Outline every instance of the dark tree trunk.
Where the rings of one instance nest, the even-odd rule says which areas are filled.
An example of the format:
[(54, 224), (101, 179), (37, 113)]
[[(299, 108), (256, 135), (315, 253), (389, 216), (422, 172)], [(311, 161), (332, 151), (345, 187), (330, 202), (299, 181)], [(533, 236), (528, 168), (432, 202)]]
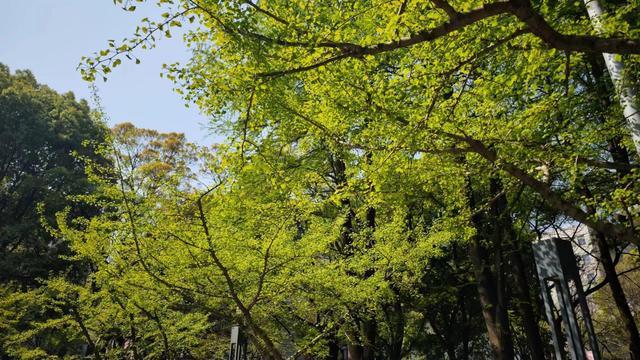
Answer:
[[(524, 262), (521, 255), (517, 250), (512, 251), (512, 259), (514, 271), (514, 285), (516, 289), (516, 294), (518, 302), (518, 309), (522, 318), (523, 326), (526, 336), (532, 360), (545, 360), (544, 349), (544, 344), (541, 337), (538, 325), (538, 319), (534, 310), (532, 303), (528, 285), (527, 276), (525, 272)], [(514, 248), (517, 249), (517, 241), (514, 240)]]
[(487, 262), (486, 250), (482, 248), (479, 237), (475, 237), (471, 245), (470, 255), (474, 264), (478, 293), (483, 315), (487, 329), (488, 337), (495, 359), (502, 360), (513, 359), (513, 346), (509, 327), (509, 323), (506, 310), (500, 301), (496, 282)]
[(437, 317), (432, 314), (427, 316), (432, 330), (436, 336), (439, 340), (447, 355), (450, 360), (457, 360), (456, 355), (455, 346), (449, 341), (445, 331), (438, 326)]
[(470, 348), (469, 350), (469, 333), (470, 321), (469, 312), (466, 305), (465, 293), (465, 289), (462, 289), (460, 296), (460, 307), (461, 317), (463, 325), (462, 329), (460, 329), (461, 333), (461, 339), (462, 347), (460, 353), (458, 357), (459, 360), (467, 360), (469, 357)]
[(328, 347), (329, 347), (328, 356), (324, 359), (329, 360), (338, 360), (340, 349), (337, 339), (334, 337), (332, 337), (329, 342)]
[[(361, 331), (363, 342), (363, 353), (362, 351), (363, 360), (375, 360), (376, 353), (377, 331), (377, 322), (375, 316), (366, 319), (361, 322)], [(365, 248), (369, 249), (374, 246), (375, 241), (373, 235), (376, 228), (376, 210), (372, 207), (368, 207), (366, 214), (366, 226), (370, 232)], [(370, 269), (365, 272), (364, 277), (368, 278), (374, 274), (374, 270)], [(367, 154), (367, 162), (370, 163), (371, 154)]]
[(628, 303), (623, 289), (616, 272), (614, 264), (609, 251), (609, 247), (603, 234), (597, 232), (596, 237), (596, 242), (600, 255), (601, 263), (615, 303), (629, 340), (629, 344), (630, 358), (634, 360), (640, 359), (640, 335), (631, 310)]
[[(360, 339), (360, 343), (348, 344), (349, 360), (375, 360), (376, 354), (377, 328), (377, 323), (375, 317), (369, 318), (355, 321), (357, 323), (360, 337), (354, 336), (354, 339)], [(355, 212), (351, 206), (349, 199), (342, 199), (341, 204), (347, 211), (347, 216), (342, 227), (342, 232), (340, 238), (335, 247), (343, 256), (348, 257), (352, 255), (353, 247), (353, 242), (352, 235), (359, 224), (357, 221)], [(331, 164), (337, 189), (347, 186), (346, 169), (346, 165), (343, 160), (333, 156), (331, 156), (329, 160)], [(374, 208), (368, 207), (366, 214), (366, 221), (365, 226), (370, 230), (371, 234), (367, 242), (366, 247), (368, 249), (374, 245), (373, 233), (376, 225), (376, 212)], [(373, 275), (373, 269), (367, 269), (364, 274), (364, 279)], [(371, 154), (367, 154), (368, 161), (370, 161)]]
[(457, 360), (457, 359), (454, 347), (448, 346), (447, 349), (447, 354), (449, 359), (447, 360)]
[(401, 301), (397, 298), (392, 305), (387, 308), (386, 314), (388, 326), (390, 330), (390, 341), (387, 347), (387, 355), (390, 360), (402, 360), (402, 347), (404, 336), (404, 315)]
[(361, 345), (357, 344), (349, 344), (348, 346), (349, 360), (363, 360), (363, 348)]
[(504, 295), (504, 285), (501, 280), (502, 266), (502, 257), (501, 244), (492, 244), (494, 248), (497, 277), (495, 277), (491, 269), (491, 263), (486, 246), (483, 242), (483, 237), (487, 232), (488, 225), (490, 221), (483, 216), (481, 212), (476, 210), (476, 203), (470, 181), (467, 180), (469, 206), (473, 213), (471, 221), (477, 231), (470, 243), (470, 257), (472, 261), (476, 278), (476, 284), (483, 317), (486, 325), (488, 338), (493, 352), (494, 359), (499, 360), (514, 359), (514, 352), (507, 310)]
[(142, 358), (138, 352), (137, 335), (136, 329), (134, 323), (134, 316), (133, 314), (129, 314), (130, 322), (130, 333), (131, 347), (132, 355), (133, 359), (138, 360), (142, 360)]
[(498, 218), (495, 230), (496, 235), (505, 237), (502, 239), (498, 239), (496, 247), (503, 242), (511, 248), (510, 255), (511, 264), (513, 268), (513, 278), (514, 292), (517, 299), (516, 304), (522, 319), (522, 325), (525, 331), (527, 342), (532, 360), (545, 360), (544, 349), (544, 345), (539, 330), (537, 317), (532, 304), (525, 267), (517, 237), (513, 228), (513, 224), (508, 209), (508, 201), (503, 188), (502, 184), (499, 179), (495, 178), (491, 180), (491, 197), (497, 197), (492, 207), (493, 216)]
[(374, 319), (370, 319), (362, 322), (361, 329), (362, 335), (364, 340), (362, 348), (362, 360), (375, 360), (375, 349), (377, 334), (377, 324)]

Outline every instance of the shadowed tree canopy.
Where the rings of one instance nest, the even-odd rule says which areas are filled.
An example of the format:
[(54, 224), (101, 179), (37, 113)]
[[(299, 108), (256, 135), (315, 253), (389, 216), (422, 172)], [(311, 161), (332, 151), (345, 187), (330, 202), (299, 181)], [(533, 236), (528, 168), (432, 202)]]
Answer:
[(86, 178), (84, 160), (103, 161), (95, 151), (95, 146), (103, 141), (107, 131), (102, 124), (92, 119), (90, 108), (85, 100), (77, 101), (72, 93), (60, 94), (44, 85), (38, 84), (32, 73), (28, 71), (21, 71), (11, 74), (9, 68), (0, 64), (0, 281), (16, 281), (25, 285), (32, 285), (40, 278), (46, 278), (49, 274), (64, 271), (70, 263), (60, 255), (69, 255), (68, 246), (62, 240), (51, 235), (41, 223), (52, 220), (54, 214), (71, 205), (75, 213), (88, 215), (91, 210), (88, 206), (75, 206), (69, 200), (70, 196), (88, 194), (93, 188)]

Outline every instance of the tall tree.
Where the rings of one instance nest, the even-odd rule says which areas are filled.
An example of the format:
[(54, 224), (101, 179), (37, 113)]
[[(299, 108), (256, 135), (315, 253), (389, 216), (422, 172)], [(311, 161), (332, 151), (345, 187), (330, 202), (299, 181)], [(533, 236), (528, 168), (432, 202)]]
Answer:
[[(93, 187), (87, 180), (83, 162), (78, 157), (85, 157), (95, 161), (104, 161), (96, 152), (96, 147), (106, 135), (105, 126), (91, 118), (89, 106), (84, 100), (76, 101), (72, 93), (59, 94), (44, 85), (40, 85), (29, 71), (18, 71), (13, 75), (5, 65), (0, 66), (0, 281), (16, 281), (23, 285), (35, 285), (38, 278), (47, 278), (51, 272), (58, 273), (65, 271), (70, 264), (63, 256), (69, 255), (68, 245), (62, 239), (54, 237), (42, 226), (41, 221), (52, 221), (56, 213), (70, 204), (66, 197), (90, 193)], [(74, 210), (79, 214), (91, 212), (89, 207), (78, 207)]]
[[(582, 3), (549, 4), (524, 0), (484, 3), (473, 1), (349, 1), (330, 4), (322, 1), (218, 2), (187, 0), (173, 3), (160, 21), (147, 20), (134, 37), (86, 59), (83, 73), (89, 80), (120, 64), (121, 58), (154, 41), (156, 33), (181, 25), (181, 21), (198, 18), (202, 26), (185, 36), (195, 50), (189, 64), (168, 66), (167, 75), (181, 85), (181, 91), (227, 129), (242, 164), (251, 164), (260, 156), (275, 164), (293, 154), (298, 158), (323, 143), (338, 160), (341, 175), (310, 190), (326, 191), (341, 211), (326, 206), (349, 255), (342, 258), (343, 270), (330, 273), (361, 290), (371, 303), (366, 319), (381, 318), (373, 312), (393, 303), (387, 296), (400, 284), (387, 282), (388, 266), (399, 259), (419, 264), (458, 242), (471, 247), (479, 298), (495, 357), (515, 356), (510, 310), (516, 310), (526, 326), (525, 335), (532, 348), (541, 342), (525, 288), (514, 289), (525, 306), (514, 306), (505, 282), (509, 277), (508, 266), (522, 267), (518, 258), (506, 255), (505, 249), (519, 249), (510, 228), (513, 223), (526, 224), (532, 202), (537, 209), (563, 215), (583, 223), (617, 244), (640, 244), (637, 217), (639, 174), (630, 134), (614, 100), (601, 107), (590, 86), (593, 79), (586, 68), (594, 53), (608, 52), (624, 56), (631, 69), (638, 64), (638, 19), (631, 15), (635, 5), (613, 6), (606, 33), (594, 36)], [(404, 215), (409, 201), (391, 202), (387, 192), (405, 193), (415, 187), (398, 188), (391, 183), (406, 185), (405, 180), (432, 194), (423, 227), (416, 233), (407, 230)], [(366, 344), (354, 314), (343, 331), (351, 345)], [(385, 252), (385, 246), (409, 246), (408, 233), (420, 240), (409, 258)], [(341, 309), (360, 309), (361, 303), (349, 291), (336, 296)], [(375, 226), (364, 226), (372, 208), (375, 212)], [(525, 243), (534, 237), (526, 229), (520, 239)], [(308, 183), (294, 181), (306, 195)], [(527, 275), (516, 269), (520, 284)], [(412, 274), (424, 273), (429, 266), (423, 266)], [(540, 358), (539, 348), (528, 351)], [(457, 350), (450, 345), (448, 352), (455, 356)]]
[[(95, 120), (86, 101), (77, 101), (72, 93), (60, 94), (45, 85), (38, 84), (30, 71), (16, 71), (13, 75), (7, 66), (0, 64), (0, 286), (2, 290), (1, 313), (0, 357), (35, 358), (51, 354), (63, 355), (77, 351), (83, 345), (69, 330), (59, 328), (61, 319), (56, 309), (58, 289), (42, 283), (48, 279), (66, 278), (74, 282), (82, 282), (90, 271), (88, 264), (71, 258), (73, 254), (66, 239), (51, 231), (57, 213), (68, 207), (73, 207), (72, 213), (78, 216), (90, 217), (96, 213), (97, 207), (75, 201), (71, 198), (92, 194), (95, 188), (85, 172), (87, 162), (102, 164), (109, 163), (97, 150), (106, 137), (107, 129), (100, 121)], [(66, 307), (63, 314), (69, 314)]]

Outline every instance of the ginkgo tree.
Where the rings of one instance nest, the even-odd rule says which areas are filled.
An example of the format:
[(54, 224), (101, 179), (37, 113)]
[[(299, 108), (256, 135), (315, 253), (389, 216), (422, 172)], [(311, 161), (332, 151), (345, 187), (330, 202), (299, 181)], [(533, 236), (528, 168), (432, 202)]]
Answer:
[[(387, 348), (374, 351), (399, 359), (413, 347), (402, 339), (420, 340), (420, 325), (427, 321), (421, 303), (443, 291), (425, 289), (416, 294), (415, 287), (425, 287), (430, 259), (445, 258), (446, 244), (463, 241), (470, 235), (449, 230), (465, 217), (437, 217), (436, 211), (455, 211), (423, 202), (429, 195), (409, 196), (411, 192), (433, 191), (438, 187), (456, 188), (452, 183), (420, 183), (428, 180), (410, 178), (400, 184), (391, 176), (362, 176), (372, 164), (368, 156), (335, 152), (313, 137), (262, 137), (259, 151), (238, 152), (224, 147), (200, 153), (177, 134), (163, 134), (122, 124), (113, 129), (113, 144), (105, 147), (115, 166), (91, 166), (92, 179), (98, 186), (98, 193), (75, 199), (100, 206), (104, 211), (89, 220), (60, 213), (58, 230), (76, 252), (77, 259), (91, 264), (92, 271), (84, 286), (67, 285), (68, 292), (74, 296), (78, 317), (68, 319), (87, 343), (94, 357), (128, 354), (133, 357), (172, 358), (205, 356), (225, 341), (224, 333), (232, 323), (245, 324), (256, 352), (274, 359), (296, 356), (333, 356), (342, 343), (365, 354), (383, 344)], [(415, 162), (406, 155), (398, 155), (395, 162)], [(364, 185), (384, 190), (380, 194), (361, 189)], [(203, 168), (194, 173), (196, 160), (202, 161)], [(441, 321), (433, 317), (429, 322), (436, 328)], [(406, 203), (420, 204), (421, 210), (413, 209)], [(479, 335), (474, 328), (467, 341)], [(406, 223), (408, 217), (414, 218), (408, 229)], [(426, 165), (419, 161), (409, 167)]]
[[(613, 53), (635, 70), (640, 52), (637, 1), (609, 5), (599, 33), (595, 34), (582, 2), (480, 1), (349, 1), (345, 2), (158, 1), (168, 11), (157, 21), (145, 19), (132, 38), (85, 59), (81, 69), (87, 80), (106, 75), (126, 57), (138, 56), (137, 48), (154, 47), (158, 36), (197, 18), (198, 25), (184, 36), (194, 53), (189, 63), (166, 65), (166, 76), (175, 81), (186, 100), (195, 103), (227, 131), (234, 160), (222, 167), (231, 181), (194, 200), (204, 240), (215, 244), (207, 209), (218, 195), (226, 210), (233, 211), (229, 204), (242, 204), (234, 181), (259, 180), (250, 189), (270, 188), (267, 204), (255, 203), (237, 210), (234, 225), (223, 231), (243, 233), (237, 241), (251, 243), (262, 230), (258, 244), (278, 244), (292, 253), (310, 251), (298, 263), (309, 281), (319, 281), (326, 270), (333, 279), (359, 291), (337, 295), (341, 306), (315, 303), (317, 314), (343, 322), (342, 332), (353, 358), (373, 359), (385, 330), (380, 310), (394, 304), (402, 287), (417, 286), (445, 251), (459, 245), (469, 252), (455, 263), (471, 272), (490, 347), (495, 358), (514, 358), (519, 338), (524, 338), (531, 358), (544, 359), (544, 331), (540, 328), (535, 285), (529, 283), (532, 261), (526, 245), (535, 237), (528, 225), (534, 212), (567, 217), (592, 228), (606, 276), (603, 282), (611, 287), (632, 358), (640, 358), (640, 335), (608, 250), (640, 243), (638, 232), (638, 154), (609, 80), (603, 74), (604, 65), (600, 53)], [(281, 359), (283, 340), (255, 306), (251, 296), (234, 290), (236, 281), (223, 254), (237, 251), (233, 241), (209, 254), (225, 287), (263, 354)], [(332, 242), (333, 252), (279, 239), (298, 226), (301, 239), (313, 238), (319, 244)], [(245, 288), (264, 295), (265, 271), (253, 271), (258, 277), (246, 276)], [(244, 216), (263, 205), (269, 207), (268, 221), (256, 223)], [(415, 193), (426, 204), (417, 215), (410, 210)], [(293, 287), (281, 301), (291, 302), (304, 292)], [(470, 356), (460, 344), (454, 345), (448, 356)], [(326, 216), (332, 220), (320, 227), (305, 228), (305, 223), (315, 224)], [(288, 274), (282, 286), (295, 286), (297, 278)], [(253, 267), (268, 262), (243, 255)], [(630, 86), (638, 85), (633, 71), (625, 74)], [(391, 270), (401, 264), (409, 265), (396, 278)], [(156, 211), (150, 206), (139, 214), (150, 217)], [(132, 2), (119, 1), (128, 10), (136, 10)], [(523, 336), (513, 331), (514, 322), (522, 327)], [(377, 299), (369, 309), (363, 299)], [(302, 158), (288, 165), (289, 156)], [(425, 223), (415, 228), (415, 218)], [(333, 209), (319, 205), (333, 202)], [(245, 195), (256, 201), (257, 194)]]

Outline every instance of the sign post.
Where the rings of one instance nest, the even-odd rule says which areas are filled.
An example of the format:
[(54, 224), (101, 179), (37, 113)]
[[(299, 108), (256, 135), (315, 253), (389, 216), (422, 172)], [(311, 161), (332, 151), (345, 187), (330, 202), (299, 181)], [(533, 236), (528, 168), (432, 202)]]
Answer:
[[(600, 355), (587, 303), (571, 243), (570, 241), (557, 238), (539, 240), (533, 244), (533, 250), (547, 317), (550, 324), (556, 356), (558, 360), (562, 359), (562, 350), (565, 344), (560, 344), (560, 335), (555, 325), (553, 290), (557, 296), (557, 301), (566, 335), (570, 355), (573, 360), (583, 360), (591, 358), (595, 360), (600, 360)], [(584, 347), (572, 301), (571, 281), (576, 293), (591, 346), (591, 352), (587, 351)]]
[(247, 340), (245, 334), (240, 326), (233, 326), (231, 330), (230, 347), (228, 360), (247, 360)]

